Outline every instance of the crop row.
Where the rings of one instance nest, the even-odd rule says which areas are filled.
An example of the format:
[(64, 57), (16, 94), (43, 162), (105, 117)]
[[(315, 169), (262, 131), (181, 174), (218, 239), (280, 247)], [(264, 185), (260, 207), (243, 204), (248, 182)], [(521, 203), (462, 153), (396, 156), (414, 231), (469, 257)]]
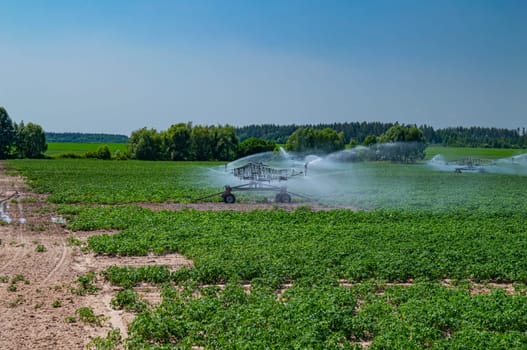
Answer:
[(227, 285), (225, 289), (213, 286), (200, 289), (198, 295), (190, 289), (182, 291), (169, 286), (163, 288), (163, 301), (158, 307), (140, 313), (129, 326), (130, 337), (127, 341), (128, 349), (163, 348), (167, 345), (171, 348), (189, 349), (197, 346), (212, 349), (252, 349), (275, 348), (308, 349), (361, 349), (363, 344), (368, 344), (370, 349), (521, 349), (527, 347), (527, 297), (523, 295), (507, 295), (504, 291), (494, 290), (488, 294), (472, 295), (468, 289), (463, 287), (444, 287), (437, 283), (417, 283), (411, 286), (382, 286), (373, 281), (350, 287), (341, 287), (322, 285), (290, 287), (279, 296), (264, 288), (252, 288), (249, 294), (240, 285)]
[[(89, 238), (89, 247), (97, 253), (117, 255), (144, 255), (152, 253), (180, 252), (195, 262), (194, 268), (189, 271), (193, 278), (204, 283), (262, 279), (275, 286), (289, 280), (310, 279), (326, 276), (334, 280), (341, 278), (356, 281), (373, 278), (395, 281), (403, 281), (414, 278), (440, 279), (444, 278), (527, 282), (527, 260), (523, 257), (527, 247), (527, 235), (523, 213), (502, 216), (464, 213), (456, 214), (439, 214), (391, 211), (356, 212), (350, 210), (312, 211), (304, 207), (292, 212), (281, 210), (262, 210), (243, 213), (231, 211), (207, 212), (190, 210), (153, 212), (147, 209), (122, 206), (118, 207), (97, 207), (80, 209), (70, 224), (71, 229), (122, 229), (120, 233), (97, 235)], [(70, 206), (67, 212), (74, 212)]]

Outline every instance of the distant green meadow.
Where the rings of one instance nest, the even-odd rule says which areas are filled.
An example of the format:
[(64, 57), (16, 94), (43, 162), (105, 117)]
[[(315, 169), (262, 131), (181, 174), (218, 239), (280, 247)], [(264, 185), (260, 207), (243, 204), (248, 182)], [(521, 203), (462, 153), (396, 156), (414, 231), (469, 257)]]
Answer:
[(48, 143), (48, 147), (47, 151), (44, 155), (51, 157), (56, 157), (61, 154), (68, 154), (74, 153), (79, 155), (83, 155), (87, 152), (95, 152), (99, 147), (104, 145), (108, 146), (113, 155), (118, 149), (121, 153), (126, 151), (128, 147), (128, 143), (109, 143), (105, 144), (93, 143), (61, 143)]
[(527, 153), (527, 150), (523, 149), (507, 149), (485, 148), (456, 147), (455, 147), (429, 146), (425, 152), (427, 161), (440, 153), (446, 161), (451, 161), (469, 157), (493, 160), (511, 157), (517, 155)]
[[(502, 158), (506, 158), (520, 154), (527, 153), (526, 149), (506, 149), (484, 148), (452, 147), (434, 146), (428, 146), (425, 152), (426, 154), (425, 160), (428, 160), (439, 154), (443, 155), (444, 159), (448, 161), (456, 160), (469, 157), (493, 160)], [(104, 145), (108, 146), (113, 155), (117, 150), (122, 153), (127, 150), (129, 145), (126, 143), (66, 143), (60, 142), (56, 143), (52, 142), (48, 144), (48, 149), (45, 155), (49, 157), (56, 157), (62, 154), (75, 154), (82, 155), (88, 152), (95, 152), (99, 147)]]

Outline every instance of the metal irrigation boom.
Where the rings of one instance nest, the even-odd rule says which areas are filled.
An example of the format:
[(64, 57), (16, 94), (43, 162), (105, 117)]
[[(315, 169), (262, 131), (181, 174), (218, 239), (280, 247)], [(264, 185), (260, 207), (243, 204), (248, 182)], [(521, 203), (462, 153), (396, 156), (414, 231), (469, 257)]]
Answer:
[(300, 194), (287, 191), (286, 185), (278, 186), (270, 184), (273, 182), (286, 182), (289, 178), (301, 175), (306, 175), (307, 171), (307, 162), (304, 166), (304, 170), (300, 171), (296, 169), (280, 168), (275, 168), (260, 162), (250, 162), (242, 166), (232, 169), (232, 174), (240, 180), (248, 181), (247, 183), (236, 186), (225, 186), (224, 191), (204, 196), (195, 200), (201, 200), (215, 196), (220, 195), (225, 203), (235, 203), (236, 198), (232, 191), (253, 191), (257, 192), (268, 191), (276, 191), (275, 201), (280, 203), (291, 202), (291, 195), (306, 199), (310, 199), (307, 196)]

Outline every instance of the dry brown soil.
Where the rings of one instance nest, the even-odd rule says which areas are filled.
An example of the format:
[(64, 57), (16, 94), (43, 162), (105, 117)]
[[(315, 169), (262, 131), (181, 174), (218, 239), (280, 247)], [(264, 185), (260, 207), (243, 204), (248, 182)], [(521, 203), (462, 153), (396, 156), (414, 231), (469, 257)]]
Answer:
[[(110, 301), (118, 290), (102, 281), (98, 274), (96, 284), (101, 290), (93, 295), (78, 295), (71, 290), (78, 288), (77, 278), (91, 271), (98, 272), (111, 265), (147, 265), (152, 264), (167, 265), (173, 270), (192, 263), (176, 253), (163, 256), (131, 257), (106, 257), (82, 252), (78, 246), (68, 244), (68, 237), (73, 236), (84, 242), (89, 235), (100, 232), (85, 233), (68, 231), (54, 213), (52, 205), (46, 202), (46, 197), (31, 192), (20, 177), (7, 176), (0, 165), (0, 200), (11, 197), (3, 203), (2, 208), (12, 221), (8, 223), (3, 222), (0, 227), (0, 349), (84, 349), (91, 339), (97, 336), (105, 336), (108, 331), (116, 327), (121, 328), (121, 335), (126, 336), (126, 324), (133, 319), (133, 315), (126, 312), (113, 310), (110, 306)], [(81, 321), (76, 313), (77, 309), (86, 306), (92, 307), (96, 315), (104, 317), (103, 325), (99, 326)], [(159, 295), (154, 287), (144, 285), (136, 288), (145, 300), (155, 303), (159, 301)]]

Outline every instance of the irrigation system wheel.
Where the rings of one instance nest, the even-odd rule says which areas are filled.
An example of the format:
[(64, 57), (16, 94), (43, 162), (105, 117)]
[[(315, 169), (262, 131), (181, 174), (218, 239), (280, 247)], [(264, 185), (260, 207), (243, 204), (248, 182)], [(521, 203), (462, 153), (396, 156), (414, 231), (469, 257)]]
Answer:
[(277, 193), (275, 197), (275, 202), (284, 203), (290, 203), (291, 201), (291, 196), (287, 193)]
[(225, 194), (223, 197), (224, 202), (228, 204), (232, 204), (235, 203), (236, 199), (234, 195), (231, 193), (227, 193), (229, 194)]

